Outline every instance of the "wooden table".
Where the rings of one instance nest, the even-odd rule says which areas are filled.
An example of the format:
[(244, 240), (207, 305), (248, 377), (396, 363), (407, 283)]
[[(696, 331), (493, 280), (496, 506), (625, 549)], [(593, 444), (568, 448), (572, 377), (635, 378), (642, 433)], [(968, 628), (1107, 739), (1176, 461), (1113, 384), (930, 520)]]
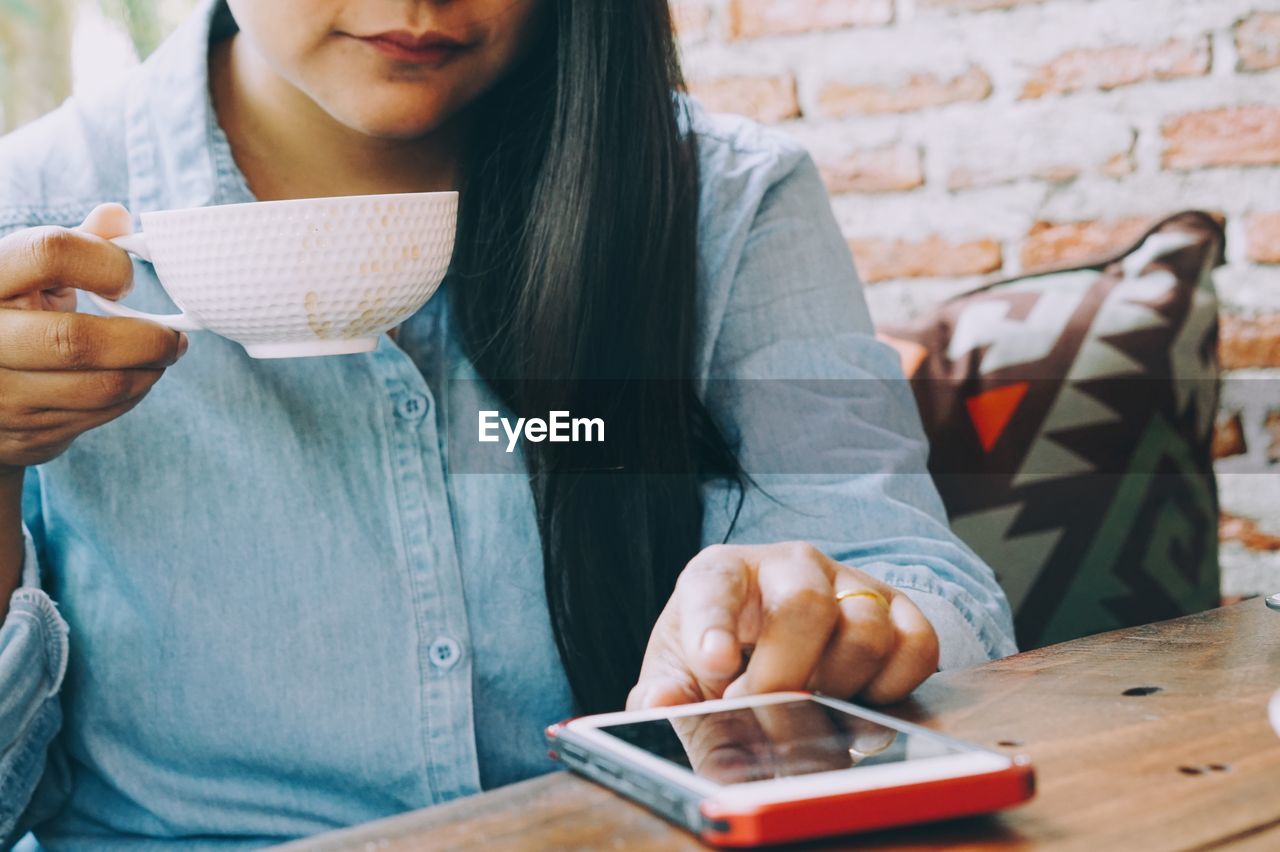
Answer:
[[(910, 701), (891, 709), (896, 715), (960, 737), (1029, 755), (1038, 769), (1039, 791), (1033, 802), (1003, 814), (885, 832), (804, 847), (808, 849), (950, 849), (1047, 847), (1105, 852), (1136, 849), (1280, 849), (1280, 740), (1268, 725), (1267, 700), (1280, 685), (1280, 614), (1252, 600), (1195, 616), (1086, 638), (1018, 655), (979, 668), (934, 676)], [(686, 834), (602, 788), (565, 773), (556, 773), (475, 797), (290, 844), (289, 850), (608, 849), (674, 850), (706, 848)]]

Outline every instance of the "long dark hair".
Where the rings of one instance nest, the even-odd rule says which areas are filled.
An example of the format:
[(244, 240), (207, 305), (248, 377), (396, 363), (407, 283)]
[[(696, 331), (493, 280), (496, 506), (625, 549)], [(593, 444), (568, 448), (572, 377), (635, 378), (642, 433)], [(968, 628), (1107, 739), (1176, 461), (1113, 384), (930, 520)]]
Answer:
[(541, 42), (519, 68), (475, 105), (474, 130), (464, 167), (458, 240), (450, 298), (470, 357), (510, 410), (521, 416), (545, 416), (554, 409), (606, 415), (606, 443), (526, 444), (545, 565), (545, 585), (557, 644), (580, 711), (619, 709), (636, 677), (649, 633), (683, 566), (699, 548), (702, 522), (701, 484), (710, 477), (741, 478), (736, 458), (696, 395), (691, 380), (696, 330), (698, 171), (696, 138), (681, 125), (681, 74), (666, 0), (550, 0)]

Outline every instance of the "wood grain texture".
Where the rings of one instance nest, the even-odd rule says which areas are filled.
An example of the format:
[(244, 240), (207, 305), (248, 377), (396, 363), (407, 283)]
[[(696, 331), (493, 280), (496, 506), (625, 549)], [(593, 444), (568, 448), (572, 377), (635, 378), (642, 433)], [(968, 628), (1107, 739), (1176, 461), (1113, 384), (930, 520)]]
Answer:
[[(878, 833), (803, 847), (809, 849), (895, 849), (1053, 848), (1062, 850), (1280, 848), (1280, 742), (1267, 721), (1266, 701), (1280, 685), (1280, 614), (1253, 600), (1196, 616), (1095, 636), (1018, 655), (975, 669), (937, 675), (891, 713), (962, 738), (1030, 756), (1037, 767), (1039, 791), (1032, 803), (999, 815)], [(464, 800), (283, 846), (289, 850), (619, 849), (676, 850), (705, 848), (690, 836), (596, 785), (561, 772)], [(1159, 687), (1148, 695), (1125, 695), (1126, 689)]]

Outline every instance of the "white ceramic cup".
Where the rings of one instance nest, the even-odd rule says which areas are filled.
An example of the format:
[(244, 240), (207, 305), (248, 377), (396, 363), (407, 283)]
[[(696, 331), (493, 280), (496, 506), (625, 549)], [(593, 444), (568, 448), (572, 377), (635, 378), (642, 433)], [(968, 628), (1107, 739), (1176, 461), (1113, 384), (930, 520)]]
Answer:
[(146, 314), (88, 292), (89, 299), (107, 314), (148, 320), (179, 331), (208, 330), (241, 344), (252, 358), (276, 358), (358, 353), (374, 350), (382, 334), (415, 313), (438, 289), (451, 259), (456, 228), (458, 196), (454, 191), (271, 201), (141, 213), (142, 232), (117, 238), (111, 241), (154, 265), (159, 282), (182, 313), (169, 315)]

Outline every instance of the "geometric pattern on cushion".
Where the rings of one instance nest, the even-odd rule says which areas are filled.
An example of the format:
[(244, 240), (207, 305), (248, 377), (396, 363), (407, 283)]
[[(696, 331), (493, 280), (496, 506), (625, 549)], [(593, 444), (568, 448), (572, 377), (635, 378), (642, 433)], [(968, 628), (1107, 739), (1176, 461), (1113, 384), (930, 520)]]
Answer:
[(1164, 619), (1217, 606), (1220, 598), (1217, 539), (1218, 509), (1211, 454), (1213, 425), (1218, 401), (1218, 307), (1211, 272), (1223, 262), (1225, 239), (1221, 223), (1211, 214), (1190, 211), (1163, 219), (1129, 249), (1096, 264), (998, 281), (953, 298), (906, 326), (880, 328), (880, 337), (898, 349), (916, 397), (930, 443), (930, 466), (956, 533), (991, 564), (1013, 607), (1019, 646), (1030, 648), (1106, 630)]

